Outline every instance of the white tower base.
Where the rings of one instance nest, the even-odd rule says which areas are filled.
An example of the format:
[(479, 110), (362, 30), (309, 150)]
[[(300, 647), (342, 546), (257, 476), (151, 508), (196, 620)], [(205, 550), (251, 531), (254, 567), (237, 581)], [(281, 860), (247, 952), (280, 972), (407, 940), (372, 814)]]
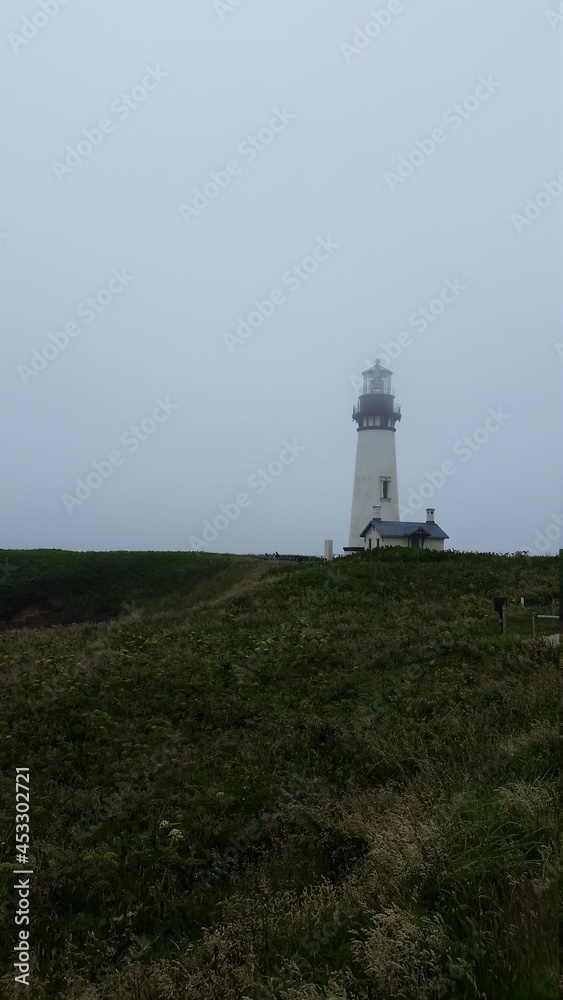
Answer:
[[(395, 431), (387, 429), (367, 429), (358, 431), (358, 435), (349, 543), (350, 547), (365, 547), (361, 533), (373, 519), (373, 506), (381, 505), (381, 518), (386, 521), (400, 521), (399, 510), (395, 440)], [(387, 496), (382, 496), (385, 491)]]

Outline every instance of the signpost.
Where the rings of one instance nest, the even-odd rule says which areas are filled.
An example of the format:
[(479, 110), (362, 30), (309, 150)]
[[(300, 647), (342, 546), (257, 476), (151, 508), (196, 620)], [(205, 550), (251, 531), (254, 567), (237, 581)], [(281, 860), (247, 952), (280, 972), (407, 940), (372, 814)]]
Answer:
[(505, 634), (506, 630), (506, 617), (508, 601), (506, 597), (497, 597), (493, 599), (493, 604), (494, 610), (499, 614), (499, 634)]

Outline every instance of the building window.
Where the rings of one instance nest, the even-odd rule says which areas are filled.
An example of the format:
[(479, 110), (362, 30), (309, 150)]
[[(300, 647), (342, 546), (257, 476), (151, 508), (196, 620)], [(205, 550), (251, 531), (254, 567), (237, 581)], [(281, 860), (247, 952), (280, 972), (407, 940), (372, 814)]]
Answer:
[(381, 500), (390, 500), (390, 494), (391, 480), (389, 479), (385, 478), (381, 480)]

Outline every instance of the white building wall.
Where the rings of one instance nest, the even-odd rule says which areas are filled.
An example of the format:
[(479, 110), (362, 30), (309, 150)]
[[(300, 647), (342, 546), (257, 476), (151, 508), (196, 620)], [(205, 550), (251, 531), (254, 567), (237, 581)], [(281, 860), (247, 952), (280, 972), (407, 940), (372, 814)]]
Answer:
[[(365, 548), (369, 549), (369, 542), (370, 538), (372, 550), (376, 548), (378, 538), (380, 547), (398, 546), (408, 547), (408, 537), (388, 538), (381, 538), (376, 529), (371, 528), (365, 536)], [(429, 538), (425, 540), (423, 548), (425, 549), (444, 550), (444, 539), (439, 539)]]
[[(395, 430), (375, 429), (357, 431), (357, 446), (352, 509), (349, 540), (349, 546), (363, 547), (363, 541), (360, 534), (373, 517), (373, 507), (378, 504), (382, 506), (381, 516), (382, 520), (399, 521), (399, 507), (395, 439)], [(385, 500), (381, 498), (381, 477), (390, 478), (390, 500)]]
[[(406, 546), (406, 538), (386, 538), (380, 540), (380, 547), (401, 546)], [(365, 538), (366, 542), (366, 548), (369, 548), (369, 540), (371, 537), (372, 544), (372, 548), (377, 548), (377, 543), (378, 535), (369, 531)]]

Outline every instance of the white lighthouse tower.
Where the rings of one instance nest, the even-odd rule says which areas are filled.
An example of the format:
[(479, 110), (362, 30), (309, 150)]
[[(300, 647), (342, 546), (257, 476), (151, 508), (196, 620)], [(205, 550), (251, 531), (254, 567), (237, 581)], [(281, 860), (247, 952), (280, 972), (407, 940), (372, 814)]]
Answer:
[(399, 521), (399, 508), (395, 440), (395, 425), (401, 418), (401, 408), (396, 405), (391, 383), (392, 372), (381, 365), (378, 359), (374, 366), (363, 372), (363, 387), (357, 403), (354, 407), (352, 416), (357, 425), (357, 447), (349, 544), (345, 551), (364, 550), (364, 541), (361, 534), (372, 519), (375, 506), (381, 508), (381, 518), (385, 521)]

